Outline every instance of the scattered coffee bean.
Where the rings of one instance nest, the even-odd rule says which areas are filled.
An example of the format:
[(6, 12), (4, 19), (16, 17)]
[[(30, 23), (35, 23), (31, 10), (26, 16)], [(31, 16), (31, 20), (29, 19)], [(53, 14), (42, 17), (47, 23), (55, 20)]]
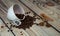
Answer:
[(23, 35), (22, 33), (21, 35)]
[[(25, 19), (20, 21), (22, 22), (21, 25), (17, 26), (14, 27), (21, 29), (19, 28), (27, 29), (25, 28), (29, 28), (33, 25), (33, 21), (35, 21), (35, 18), (28, 15), (24, 17), (26, 18)], [(20, 15), (17, 16), (20, 18)]]
[(4, 26), (1, 26), (1, 28), (4, 28)]
[(7, 22), (6, 24), (8, 24)]
[(51, 27), (51, 25), (50, 24), (46, 24), (46, 27)]
[(10, 24), (11, 24), (11, 23), (10, 22)]
[(29, 13), (31, 13), (30, 10)]
[[(6, 30), (9, 32), (11, 30)], [(12, 29), (11, 31), (13, 31)]]
[(23, 31), (19, 32), (22, 33), (22, 32)]
[(40, 22), (39, 24), (40, 26), (44, 26), (44, 22)]
[(16, 27), (14, 24), (13, 27)]
[(8, 30), (7, 30), (8, 32), (10, 31)]
[(26, 14), (32, 13), (30, 12), (26, 12)]

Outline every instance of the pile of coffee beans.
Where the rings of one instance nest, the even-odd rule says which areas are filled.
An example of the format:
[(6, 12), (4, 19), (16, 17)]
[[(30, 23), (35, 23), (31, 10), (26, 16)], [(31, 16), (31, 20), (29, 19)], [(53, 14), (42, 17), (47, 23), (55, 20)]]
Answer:
[[(25, 30), (27, 28), (33, 27), (31, 26), (35, 23), (33, 22), (37, 19), (34, 17), (32, 17), (28, 15), (27, 16), (23, 15), (24, 14), (16, 14), (16, 15), (19, 19), (23, 19), (24, 16), (25, 16), (25, 19), (23, 20), (19, 20), (21, 21), (21, 25), (17, 26), (14, 25), (12, 26), (20, 29), (24, 29)], [(45, 22), (40, 22), (39, 24), (40, 26), (44, 26), (44, 23)], [(51, 25), (50, 24), (46, 24), (45, 26), (47, 27), (51, 27)]]
[(23, 19), (24, 15), (25, 14), (15, 14), (19, 19)]
[[(14, 27), (21, 29), (20, 28), (24, 29), (29, 28), (33, 25), (33, 23), (36, 19), (35, 18), (28, 15), (24, 17), (26, 18), (25, 19), (20, 21), (22, 22), (21, 25), (17, 26)], [(21, 15), (17, 14), (16, 17), (17, 15), (20, 20), (24, 15), (19, 14)]]

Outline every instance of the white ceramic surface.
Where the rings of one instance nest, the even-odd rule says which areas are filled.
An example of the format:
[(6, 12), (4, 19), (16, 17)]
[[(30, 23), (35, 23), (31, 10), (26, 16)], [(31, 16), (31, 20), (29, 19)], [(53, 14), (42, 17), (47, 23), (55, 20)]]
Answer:
[(8, 19), (13, 21), (14, 24), (16, 20), (17, 21), (20, 23), (19, 26), (21, 24), (20, 20), (23, 20), (25, 17), (24, 15), (23, 19), (19, 19), (15, 14), (24, 14), (25, 15), (25, 12), (22, 6), (17, 4), (15, 4), (11, 6), (8, 10), (7, 17)]

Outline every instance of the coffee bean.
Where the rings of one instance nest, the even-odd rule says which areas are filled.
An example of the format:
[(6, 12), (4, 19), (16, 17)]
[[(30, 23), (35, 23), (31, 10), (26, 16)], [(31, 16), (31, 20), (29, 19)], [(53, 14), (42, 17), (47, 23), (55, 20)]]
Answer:
[(44, 22), (42, 22), (38, 24), (41, 26), (44, 26)]
[[(17, 26), (14, 27), (18, 28), (21, 29), (21, 28), (25, 30), (27, 28), (28, 28), (32, 27), (33, 23), (35, 20), (35, 18), (28, 15), (24, 17), (26, 18), (23, 20), (21, 20), (21, 25)], [(18, 17), (20, 18), (20, 14)]]
[(6, 30), (9, 32), (11, 30)]
[(4, 26), (1, 26), (1, 28), (4, 28)]
[(23, 19), (24, 15), (25, 14), (15, 14), (19, 19)]
[(23, 31), (19, 32), (22, 33), (22, 32)]
[(51, 25), (50, 24), (46, 24), (46, 27), (51, 27)]
[(23, 35), (22, 33), (21, 35)]

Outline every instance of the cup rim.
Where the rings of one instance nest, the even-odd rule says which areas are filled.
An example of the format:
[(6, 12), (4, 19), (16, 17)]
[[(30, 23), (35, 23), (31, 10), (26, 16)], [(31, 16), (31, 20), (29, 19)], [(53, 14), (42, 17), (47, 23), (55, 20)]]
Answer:
[(25, 17), (24, 15), (23, 19), (19, 19), (16, 15), (15, 13), (14, 6), (16, 5), (20, 8), (22, 12), (24, 12), (24, 13), (23, 13), (21, 13), (25, 15), (24, 9), (23, 8), (22, 6), (18, 4), (14, 4), (13, 7), (13, 12), (16, 17), (20, 20), (23, 20)]

